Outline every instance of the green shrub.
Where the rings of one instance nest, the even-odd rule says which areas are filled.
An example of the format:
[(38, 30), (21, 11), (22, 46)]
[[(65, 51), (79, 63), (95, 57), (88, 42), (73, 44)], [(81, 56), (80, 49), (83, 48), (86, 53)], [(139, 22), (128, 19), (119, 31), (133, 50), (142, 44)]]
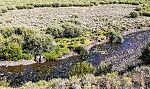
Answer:
[(64, 32), (64, 37), (69, 38), (71, 37), (72, 38), (81, 36), (83, 33), (83, 29), (79, 26), (72, 23), (65, 23), (61, 26), (65, 29)]
[(0, 47), (4, 46), (4, 45), (6, 41), (6, 39), (2, 36), (4, 35), (0, 34)]
[(83, 34), (83, 30), (86, 29), (86, 28), (81, 25), (81, 23), (75, 20), (69, 20), (65, 21), (60, 21), (60, 23), (52, 24), (46, 29), (46, 34), (50, 34), (55, 38), (64, 38), (62, 37), (67, 38), (72, 38), (81, 36)]
[(104, 1), (100, 1), (99, 4), (110, 4), (108, 2)]
[(81, 76), (92, 73), (94, 73), (95, 69), (92, 65), (92, 64), (85, 62), (79, 62), (75, 65), (74, 65), (72, 69), (69, 73), (70, 76), (75, 76), (73, 75)]
[(73, 5), (68, 3), (64, 4), (62, 2), (61, 7), (68, 7)]
[(140, 5), (140, 2), (130, 2), (131, 5)]
[(118, 35), (116, 39), (116, 43), (120, 43), (120, 44), (124, 42), (123, 36), (119, 35)]
[(35, 58), (30, 54), (27, 54), (23, 53), (22, 58), (23, 59), (27, 60), (31, 60)]
[(7, 60), (16, 61), (22, 59), (23, 51), (21, 46), (16, 43), (13, 43), (9, 44), (9, 45), (4, 47), (1, 49), (0, 50), (0, 57), (3, 59)]
[(95, 75), (107, 74), (108, 73), (113, 72), (111, 71), (112, 67), (112, 64), (108, 63), (101, 63), (99, 67), (96, 71)]
[(17, 9), (26, 9), (26, 6), (16, 6)]
[(80, 17), (76, 14), (74, 14), (70, 17), (73, 18), (77, 18)]
[(82, 25), (80, 21), (79, 23), (79, 21), (74, 19), (70, 19), (70, 20), (65, 21), (68, 22), (78, 26), (78, 25)]
[(15, 27), (17, 28), (14, 28), (14, 31), (16, 35), (23, 35), (23, 32), (24, 28), (19, 27)]
[(150, 17), (150, 12), (143, 12), (142, 15), (145, 16)]
[(52, 3), (51, 6), (54, 7), (60, 7), (62, 5), (59, 3)]
[(31, 6), (38, 7), (52, 7), (52, 4), (48, 3), (44, 3), (46, 4), (43, 3), (41, 4), (34, 4)]
[(41, 80), (37, 82), (37, 85), (40, 86), (48, 86), (48, 82), (44, 80)]
[(83, 49), (85, 48), (80, 46), (74, 49), (76, 50), (73, 50), (79, 54), (83, 55), (87, 53), (87, 50)]
[(135, 11), (141, 11), (143, 9), (141, 7), (137, 7), (136, 6)]
[(110, 43), (123, 43), (124, 39), (123, 40), (123, 36), (120, 36), (122, 35), (114, 31), (112, 31), (107, 34), (107, 35), (109, 39)]
[(19, 5), (21, 6), (16, 6), (17, 9), (33, 9), (35, 7), (32, 5), (25, 5), (23, 6)]
[(145, 64), (150, 64), (150, 43), (149, 43), (146, 48), (144, 48), (142, 52), (142, 56), (140, 57)]
[(25, 9), (33, 9), (35, 7), (32, 5), (27, 5)]
[(50, 52), (44, 52), (43, 55), (47, 60), (57, 60), (59, 56), (63, 56), (62, 55), (60, 52), (52, 51)]
[(49, 52), (44, 52), (43, 55), (47, 60), (56, 60), (60, 57), (62, 56), (70, 53), (70, 50), (67, 48), (57, 48)]
[[(26, 36), (36, 35), (36, 34), (41, 31), (37, 30), (29, 29), (25, 28), (21, 28), (17, 29), (15, 27), (15, 34), (19, 35), (21, 34), (19, 34), (18, 33), (17, 31), (20, 30), (22, 36), (25, 38), (26, 38)], [(17, 32), (17, 33), (16, 33), (16, 32)]]
[(63, 35), (64, 29), (58, 25), (51, 25), (47, 28), (46, 32), (47, 34), (51, 34), (54, 38), (59, 38), (64, 37), (64, 33)]
[(7, 39), (7, 44), (12, 43), (19, 43), (17, 44), (22, 45), (23, 41), (23, 38), (21, 36), (15, 35), (13, 35)]
[(8, 10), (15, 10), (15, 7), (11, 6), (7, 7)]
[(92, 4), (96, 6), (98, 5), (98, 2), (91, 1), (90, 4)]
[(34, 7), (42, 7), (42, 4), (33, 4)]
[(136, 12), (131, 12), (129, 15), (130, 18), (137, 18), (138, 17), (138, 13)]
[(15, 31), (11, 28), (7, 27), (6, 28), (2, 28), (1, 30), (1, 34), (6, 38), (10, 37), (10, 35), (11, 37), (14, 32)]
[(37, 34), (35, 35), (27, 35), (24, 37), (23, 48), (24, 50), (28, 50), (28, 51), (32, 53), (30, 54), (38, 54), (44, 51), (48, 51), (52, 49), (51, 48), (54, 44), (54, 43), (53, 39), (49, 36), (44, 34)]
[(3, 8), (2, 7), (1, 12), (4, 13), (8, 12), (8, 9), (7, 8)]

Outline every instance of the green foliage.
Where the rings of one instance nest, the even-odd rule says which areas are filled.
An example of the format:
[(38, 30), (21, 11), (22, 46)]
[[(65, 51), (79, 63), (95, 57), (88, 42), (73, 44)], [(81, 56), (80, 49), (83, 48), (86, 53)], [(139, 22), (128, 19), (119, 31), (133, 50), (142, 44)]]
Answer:
[(112, 65), (109, 63), (101, 63), (95, 74), (96, 75), (106, 74), (112, 72), (111, 69), (112, 69)]
[(0, 34), (0, 49), (3, 45), (4, 47), (4, 43), (6, 42), (6, 39), (2, 36), (4, 35)]
[(123, 43), (124, 40), (122, 36), (120, 36), (122, 35), (114, 31), (110, 31), (112, 32), (108, 32), (108, 37), (110, 42), (113, 43)]
[(76, 25), (72, 23), (65, 23), (61, 26), (65, 29), (64, 32), (64, 37), (68, 38), (70, 37), (74, 38), (72, 37), (78, 37), (82, 35), (83, 31), (83, 29), (79, 26)]
[(79, 62), (75, 65), (74, 65), (72, 69), (69, 73), (70, 76), (75, 76), (73, 75), (79, 76), (83, 76), (83, 75), (92, 73), (96, 70), (95, 69), (92, 65), (92, 64), (85, 62)]
[(141, 11), (142, 9), (142, 7), (137, 7), (136, 6), (135, 11)]
[(17, 9), (33, 9), (34, 7), (35, 6), (29, 5), (24, 5), (22, 6), (21, 4), (20, 6), (16, 6)]
[(81, 46), (77, 47), (76, 47), (74, 51), (77, 52), (77, 53), (82, 55), (87, 54), (87, 50), (83, 49), (85, 48)]
[(78, 50), (78, 47), (82, 46), (82, 47), (86, 46), (90, 44), (90, 39), (89, 39), (85, 37), (78, 37), (74, 38), (57, 38), (56, 41), (57, 44), (63, 47), (67, 47), (72, 50), (77, 51), (79, 54), (81, 50)]
[(19, 43), (17, 44), (22, 45), (23, 41), (23, 37), (17, 35), (13, 35), (7, 39), (7, 44), (10, 43)]
[(60, 7), (62, 5), (59, 3), (54, 3), (50, 5), (53, 7)]
[(136, 1), (134, 2), (130, 2), (131, 5), (140, 5), (140, 2)]
[(64, 33), (64, 29), (58, 25), (51, 25), (47, 28), (46, 33), (49, 34), (50, 34), (56, 38), (60, 38), (64, 36), (63, 31)]
[(35, 58), (30, 54), (27, 54), (23, 53), (22, 58), (23, 59), (27, 60), (31, 60)]
[(16, 27), (18, 28), (14, 28), (14, 31), (16, 35), (23, 35), (23, 30), (26, 28)]
[(150, 12), (150, 6), (147, 4), (143, 4), (142, 7), (142, 9), (146, 12)]
[(11, 36), (13, 36), (11, 35), (15, 32), (14, 31), (12, 28), (6, 27), (7, 28), (3, 28), (0, 30), (2, 35), (5, 37), (3, 38), (7, 38)]
[(144, 63), (146, 64), (150, 64), (150, 42), (145, 49), (144, 47), (141, 58)]
[(55, 37), (53, 38), (72, 38), (81, 36), (83, 34), (83, 30), (85, 30), (85, 27), (82, 26), (81, 23), (75, 20), (69, 20), (67, 21), (60, 21), (60, 22), (55, 24), (51, 24), (47, 29), (46, 32), (47, 34), (51, 34), (51, 35)]
[(26, 35), (24, 38), (23, 49), (27, 50), (32, 54), (38, 54), (44, 51), (49, 51), (50, 50), (52, 45), (54, 45), (54, 41), (53, 40), (50, 36), (43, 34), (38, 34), (34, 35)]
[(130, 18), (137, 18), (138, 17), (138, 13), (136, 12), (131, 12), (129, 15)]
[[(150, 17), (150, 5), (147, 4), (143, 4), (141, 7), (137, 7), (137, 9), (135, 9), (136, 11), (141, 11), (139, 12), (141, 16), (147, 16), (147, 17)], [(139, 9), (138, 9), (139, 8)]]
[(15, 10), (15, 7), (13, 6), (8, 6), (7, 9), (10, 10)]
[(145, 16), (150, 17), (150, 12), (143, 12), (142, 15)]
[(0, 56), (2, 59), (16, 61), (22, 59), (22, 53), (23, 55), (22, 47), (16, 43), (12, 43), (8, 45), (4, 47), (3, 46), (1, 50), (0, 48)]
[(2, 7), (1, 12), (4, 13), (8, 12), (8, 9), (7, 8), (3, 8)]
[(61, 48), (59, 47), (49, 52), (45, 52), (43, 53), (44, 57), (48, 60), (57, 60), (58, 58), (62, 56), (70, 53), (70, 50), (67, 48)]

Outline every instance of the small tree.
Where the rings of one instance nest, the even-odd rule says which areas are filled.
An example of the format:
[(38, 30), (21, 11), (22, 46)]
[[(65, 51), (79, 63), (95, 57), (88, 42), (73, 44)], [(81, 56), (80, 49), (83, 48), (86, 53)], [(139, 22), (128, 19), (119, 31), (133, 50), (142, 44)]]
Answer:
[(113, 31), (112, 31), (107, 34), (107, 35), (109, 39), (110, 43), (123, 43), (124, 39), (123, 38), (120, 34)]
[(6, 28), (2, 28), (1, 30), (1, 34), (5, 37), (3, 38), (7, 38), (11, 36), (12, 36), (13, 32), (14, 34), (14, 29), (7, 27)]
[(7, 39), (7, 44), (12, 43), (19, 43), (17, 44), (22, 45), (23, 41), (23, 38), (21, 36), (15, 35), (13, 35)]
[(138, 13), (136, 12), (132, 12), (129, 14), (130, 18), (137, 18), (138, 17)]
[(101, 63), (95, 74), (98, 75), (110, 73), (112, 68), (112, 64), (108, 63)]
[(27, 50), (32, 54), (38, 54), (44, 51), (50, 51), (53, 44), (54, 45), (55, 45), (53, 40), (50, 36), (43, 34), (36, 34), (35, 36), (31, 35), (29, 35), (25, 36), (23, 45), (23, 49)]
[(65, 35), (63, 35), (64, 29), (59, 25), (51, 25), (47, 28), (46, 33), (51, 35), (55, 38), (61, 38)]
[(78, 76), (82, 76), (86, 74), (92, 73), (96, 70), (95, 69), (92, 65), (92, 64), (85, 62), (78, 62), (77, 64), (73, 66), (73, 69), (69, 72), (70, 76), (77, 75)]
[(69, 23), (65, 23), (61, 26), (65, 29), (64, 32), (64, 37), (68, 38), (73, 37), (77, 37), (81, 36), (83, 32), (83, 28), (82, 28), (79, 26), (73, 23), (67, 22)]
[(22, 52), (22, 47), (16, 43), (13, 43), (9, 44), (1, 49), (0, 50), (0, 56), (2, 59), (16, 61), (22, 59), (23, 51)]
[(150, 43), (149, 43), (146, 48), (143, 49), (142, 56), (140, 57), (145, 64), (150, 64)]

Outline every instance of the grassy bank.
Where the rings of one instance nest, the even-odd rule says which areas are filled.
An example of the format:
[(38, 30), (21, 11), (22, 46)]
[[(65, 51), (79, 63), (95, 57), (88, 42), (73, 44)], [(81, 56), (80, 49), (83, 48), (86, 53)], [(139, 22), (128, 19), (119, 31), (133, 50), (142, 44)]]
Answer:
[(30, 59), (34, 59), (36, 55), (42, 55), (48, 60), (56, 60), (64, 55), (66, 55), (70, 53), (70, 51), (75, 51), (79, 53), (80, 53), (82, 47), (89, 45), (90, 43), (98, 38), (105, 37), (101, 35), (104, 35), (103, 32), (100, 34), (97, 33), (102, 31), (99, 31), (93, 34), (98, 34), (98, 35), (89, 36), (92, 34), (92, 30), (89, 28), (78, 22), (70, 20), (66, 21), (65, 20), (63, 21), (58, 21), (58, 23), (52, 24), (47, 28), (46, 29), (36, 30), (28, 28), (20, 27), (5, 27), (0, 29), (0, 39), (1, 37), (0, 44), (1, 47), (0, 52), (0, 58), (7, 61), (15, 61), (23, 59), (30, 60)]
[[(90, 45), (92, 42), (97, 41), (101, 41), (106, 40), (106, 36), (111, 32), (118, 37), (120, 37), (115, 39), (116, 42), (121, 41), (122, 38), (120, 33), (128, 30), (129, 29), (140, 28), (149, 26), (149, 22), (148, 20), (142, 21), (143, 22), (137, 20), (139, 19), (131, 18), (130, 20), (136, 19), (133, 22), (130, 22), (124, 19), (118, 18), (103, 18), (99, 17), (95, 18), (95, 22), (102, 24), (99, 28), (94, 29), (80, 22), (77, 18), (74, 17), (67, 20), (59, 20), (54, 23), (49, 25), (50, 26), (44, 29), (33, 29), (22, 27), (5, 27), (0, 29), (0, 39), (1, 37), (0, 44), (1, 48), (0, 51), (0, 55), (1, 59), (6, 60), (10, 60), (15, 61), (23, 59), (29, 60), (30, 59), (34, 59), (34, 56), (38, 54), (42, 55), (48, 60), (56, 60), (64, 55), (68, 54), (72, 51), (79, 53), (82, 51), (83, 47)], [(113, 22), (116, 21), (116, 23)]]
[[(138, 89), (142, 88), (145, 89), (149, 88), (150, 76), (150, 61), (149, 55), (150, 51), (149, 48), (150, 44), (148, 44), (148, 46), (144, 48), (144, 50), (140, 59), (141, 60), (143, 61), (143, 64), (140, 66), (135, 67), (131, 68), (129, 67), (124, 73), (120, 73), (112, 70), (112, 65), (109, 63), (104, 63), (102, 62), (97, 68), (93, 67), (90, 63), (84, 62), (79, 62), (75, 65), (73, 67), (71, 71), (69, 72), (70, 76), (69, 78), (54, 78), (47, 81), (43, 80), (41, 80), (37, 82), (32, 82), (30, 81), (18, 87), (15, 87), (15, 89), (71, 89), (94, 89), (100, 88), (105, 89), (119, 89), (121, 88)], [(9, 87), (8, 82), (7, 83), (5, 79), (2, 81), (0, 81), (0, 88), (5, 89), (14, 89), (11, 87)], [(17, 80), (16, 81), (17, 83)]]

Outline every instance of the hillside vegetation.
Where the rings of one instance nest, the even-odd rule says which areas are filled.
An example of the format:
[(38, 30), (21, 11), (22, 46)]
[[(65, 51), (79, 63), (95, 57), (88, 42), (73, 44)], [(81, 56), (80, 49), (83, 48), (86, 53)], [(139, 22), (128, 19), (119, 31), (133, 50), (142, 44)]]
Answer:
[(13, 10), (17, 8), (18, 9), (31, 9), (35, 7), (61, 7), (76, 6), (82, 6), (82, 7), (86, 6), (90, 6), (102, 4), (126, 4), (139, 5), (140, 3), (144, 3), (149, 1), (147, 0), (56, 0), (58, 1), (54, 0), (0, 0), (1, 4), (0, 2), (0, 7), (2, 8), (2, 12), (6, 12), (8, 8), (8, 10)]

